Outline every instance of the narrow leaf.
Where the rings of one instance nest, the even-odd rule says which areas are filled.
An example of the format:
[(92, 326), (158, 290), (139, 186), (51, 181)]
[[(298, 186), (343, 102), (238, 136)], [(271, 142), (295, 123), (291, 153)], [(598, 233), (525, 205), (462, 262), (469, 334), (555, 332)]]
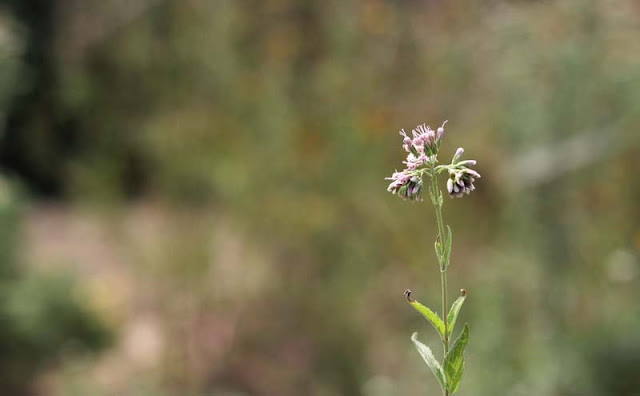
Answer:
[(443, 364), (448, 389), (451, 394), (455, 393), (457, 390), (464, 371), (464, 350), (467, 344), (469, 336), (468, 327), (466, 323), (460, 335), (453, 345), (449, 352), (445, 357)]
[(461, 294), (452, 305), (448, 314), (447, 320), (448, 324), (448, 335), (451, 334), (455, 326), (459, 312), (466, 298), (466, 291), (462, 288)]
[(434, 245), (435, 250), (437, 258), (441, 269), (445, 264), (442, 246), (440, 242), (440, 238), (438, 237), (435, 242)]
[(447, 224), (447, 236), (444, 247), (444, 262), (446, 267), (448, 267), (450, 263), (450, 258), (452, 243), (452, 233), (451, 229)]
[(417, 333), (413, 333), (411, 339), (419, 353), (422, 357), (433, 373), (443, 389), (446, 389), (447, 386), (445, 376), (442, 367), (433, 354), (430, 348), (425, 345), (417, 340)]
[(434, 312), (429, 308), (421, 304), (421, 303), (410, 297), (411, 293), (410, 289), (405, 291), (405, 296), (410, 305), (419, 313), (430, 322), (432, 326), (436, 329), (442, 339), (444, 339), (445, 329), (443, 320)]

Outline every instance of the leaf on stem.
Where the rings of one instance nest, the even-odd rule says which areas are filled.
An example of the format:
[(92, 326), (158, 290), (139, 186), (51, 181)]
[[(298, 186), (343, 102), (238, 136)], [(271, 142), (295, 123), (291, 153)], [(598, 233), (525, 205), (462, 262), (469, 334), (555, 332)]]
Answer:
[(433, 373), (443, 389), (447, 388), (446, 378), (441, 365), (440, 364), (433, 354), (430, 348), (417, 340), (417, 333), (413, 333), (411, 339), (419, 353), (422, 357)]
[(446, 268), (448, 268), (450, 262), (450, 258), (452, 242), (452, 233), (451, 229), (447, 224), (447, 230), (448, 230), (446, 239), (444, 245), (443, 259), (445, 264)]
[(462, 288), (461, 294), (452, 305), (449, 312), (447, 317), (448, 327), (448, 335), (450, 335), (454, 329), (459, 312), (466, 298), (466, 291)]
[(429, 308), (423, 305), (411, 297), (411, 293), (410, 289), (405, 291), (405, 296), (410, 305), (419, 313), (430, 322), (432, 326), (436, 329), (440, 336), (444, 340), (445, 338), (445, 328), (443, 320), (433, 311)]
[(439, 235), (434, 243), (434, 246), (437, 258), (441, 269), (444, 268), (445, 263), (444, 258), (444, 254), (443, 250), (442, 245), (440, 242), (440, 237)]
[(469, 337), (469, 331), (466, 323), (460, 335), (456, 340), (448, 353), (445, 357), (443, 364), (447, 386), (450, 393), (454, 394), (457, 390), (464, 371), (464, 350), (467, 344)]

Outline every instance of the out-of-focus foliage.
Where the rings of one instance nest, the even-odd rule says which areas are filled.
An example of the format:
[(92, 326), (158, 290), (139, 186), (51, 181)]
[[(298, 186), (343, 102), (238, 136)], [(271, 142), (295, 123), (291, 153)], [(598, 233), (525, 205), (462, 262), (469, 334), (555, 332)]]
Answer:
[(0, 329), (0, 392), (15, 395), (27, 394), (32, 382), (36, 380), (39, 372), (47, 368), (59, 358), (102, 348), (108, 344), (109, 333), (102, 322), (78, 297), (78, 286), (70, 274), (39, 274), (19, 268), (15, 249), (20, 245), (17, 235), (20, 223), (19, 208), (16, 194), (12, 191), (11, 186), (4, 178), (0, 178), (0, 317), (2, 325)]
[(13, 20), (6, 14), (0, 13), (0, 126), (0, 137), (1, 139), (7, 114), (11, 101), (24, 85), (20, 71), (22, 64), (20, 60), (20, 56), (22, 51), (21, 45), (21, 41), (17, 36), (18, 29)]
[[(2, 149), (2, 163), (23, 177), (34, 191), (47, 193), (66, 203), (110, 211), (103, 227), (112, 231), (142, 296), (130, 304), (153, 310), (166, 341), (150, 376), (123, 376), (124, 389), (135, 393), (289, 395), (392, 395), (439, 391), (412, 349), (408, 336), (422, 324), (404, 304), (401, 291), (410, 286), (423, 303), (438, 298), (437, 264), (429, 261), (435, 232), (428, 205), (402, 203), (386, 192), (384, 180), (401, 162), (399, 130), (427, 121), (434, 126), (449, 118), (442, 151), (452, 153), (460, 145), (476, 160), (483, 176), (473, 197), (445, 203), (445, 218), (456, 231), (450, 278), (470, 292), (459, 321), (471, 323), (474, 341), (467, 351), (467, 374), (459, 394), (614, 395), (637, 393), (639, 320), (640, 184), (635, 176), (640, 166), (640, 57), (640, 9), (634, 1), (392, 1), (194, 0), (117, 2), (13, 1), (14, 14), (28, 32), (25, 60), (31, 69), (32, 88), (12, 102)], [(118, 394), (119, 389), (79, 376), (67, 380), (89, 393)], [(148, 223), (130, 214), (147, 202), (153, 208)]]
[[(84, 305), (73, 293), (77, 286), (70, 274), (38, 274), (20, 267), (19, 260), (21, 212), (24, 208), (16, 185), (0, 174), (0, 393), (15, 395), (27, 394), (38, 374), (64, 355), (93, 350), (106, 346), (109, 336), (108, 332), (101, 320)], [(19, 41), (7, 16), (0, 13), (0, 122), (4, 122), (7, 107), (19, 86)]]

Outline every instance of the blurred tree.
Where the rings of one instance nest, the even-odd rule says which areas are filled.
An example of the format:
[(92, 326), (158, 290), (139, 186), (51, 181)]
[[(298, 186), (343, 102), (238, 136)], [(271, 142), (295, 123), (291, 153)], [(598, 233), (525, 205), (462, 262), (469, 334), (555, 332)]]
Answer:
[(68, 155), (73, 151), (74, 135), (74, 128), (72, 120), (65, 118), (58, 97), (60, 90), (56, 70), (55, 40), (56, 36), (55, 20), (57, 2), (48, 0), (7, 0), (8, 7), (26, 32), (25, 49), (23, 59), (24, 70), (19, 77), (28, 81), (21, 93), (11, 105), (8, 110), (7, 124), (0, 148), (0, 165), (13, 171), (21, 177), (29, 181), (28, 186), (38, 193), (58, 195), (62, 190), (62, 183), (65, 176), (65, 165)]
[[(97, 350), (107, 345), (110, 333), (97, 317), (73, 295), (76, 288), (73, 277), (66, 275), (43, 275), (35, 274), (19, 265), (18, 251), (21, 244), (18, 237), (21, 220), (21, 211), (26, 197), (17, 191), (16, 182), (11, 182), (0, 174), (0, 374), (0, 394), (29, 395), (37, 375), (65, 354), (77, 350)], [(19, 60), (20, 38), (15, 34), (13, 22), (8, 15), (3, 15), (0, 24), (2, 43), (0, 50), (0, 81), (6, 82), (0, 91), (0, 104), (5, 104), (8, 98), (16, 98), (17, 109), (24, 105), (28, 99), (16, 95), (15, 91), (24, 87), (14, 82), (22, 77), (20, 71), (22, 64)], [(9, 161), (4, 165), (9, 165), (18, 152), (29, 156), (25, 147), (14, 146), (16, 136), (14, 131), (0, 134), (1, 159)], [(38, 82), (48, 86), (48, 73), (43, 72)], [(50, 10), (44, 2), (34, 2), (41, 6), (45, 17)], [(16, 120), (16, 114), (9, 114), (9, 131)], [(31, 61), (38, 63), (41, 59), (32, 53)], [(37, 88), (30, 95), (41, 96)], [(49, 121), (43, 121), (42, 126), (46, 129)], [(41, 187), (52, 186), (48, 181)], [(51, 166), (45, 165), (46, 170), (52, 170)], [(40, 37), (36, 42), (47, 39)], [(6, 113), (2, 108), (0, 114)]]

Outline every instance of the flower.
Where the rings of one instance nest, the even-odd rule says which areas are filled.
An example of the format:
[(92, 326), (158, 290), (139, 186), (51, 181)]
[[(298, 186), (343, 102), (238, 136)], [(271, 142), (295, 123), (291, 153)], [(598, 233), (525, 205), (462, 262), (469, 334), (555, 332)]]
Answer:
[(470, 192), (475, 190), (475, 186), (473, 184), (475, 180), (481, 178), (481, 175), (475, 171), (464, 166), (459, 168), (453, 168), (449, 169), (449, 173), (450, 177), (447, 182), (447, 189), (450, 197), (461, 198), (466, 192), (467, 196)]
[(442, 136), (444, 132), (444, 128), (446, 121), (435, 131), (425, 124), (418, 125), (412, 131), (412, 137), (408, 136), (403, 128), (399, 133), (403, 138), (403, 148), (408, 153), (406, 160), (402, 162), (407, 166), (407, 169), (412, 171), (429, 164), (437, 162), (437, 154), (439, 149)]
[(417, 156), (416, 152), (420, 154), (426, 154), (427, 157), (431, 157), (437, 155), (441, 139), (444, 132), (444, 126), (447, 121), (446, 121), (438, 128), (437, 132), (432, 130), (431, 128), (424, 123), (417, 126), (412, 131), (413, 139), (410, 139), (402, 129), (401, 133), (404, 137), (404, 149), (410, 152)]
[(423, 185), (422, 177), (420, 175), (408, 173), (406, 171), (400, 172), (395, 171), (391, 177), (385, 178), (387, 180), (392, 180), (387, 189), (390, 193), (396, 194), (404, 199), (415, 200), (422, 200), (422, 196), (421, 193)]
[(425, 124), (416, 125), (410, 137), (403, 129), (398, 132), (403, 138), (403, 147), (407, 154), (406, 160), (402, 162), (406, 167), (401, 173), (396, 170), (391, 177), (385, 179), (391, 181), (387, 189), (391, 193), (396, 194), (404, 199), (415, 200), (422, 200), (423, 177), (425, 174), (431, 177), (435, 177), (443, 171), (448, 170), (450, 178), (447, 182), (447, 189), (450, 197), (460, 197), (475, 190), (474, 181), (481, 177), (479, 173), (469, 167), (476, 165), (476, 160), (460, 160), (464, 152), (464, 148), (457, 148), (450, 165), (437, 165), (438, 161), (437, 156), (447, 121), (444, 121), (440, 127), (435, 131)]
[(469, 167), (476, 164), (476, 160), (467, 160), (459, 161), (465, 150), (461, 147), (456, 150), (450, 165), (448, 165), (450, 179), (447, 182), (447, 188), (448, 192), (451, 197), (462, 197), (465, 193), (468, 194), (475, 189), (473, 182), (481, 177), (479, 173)]

